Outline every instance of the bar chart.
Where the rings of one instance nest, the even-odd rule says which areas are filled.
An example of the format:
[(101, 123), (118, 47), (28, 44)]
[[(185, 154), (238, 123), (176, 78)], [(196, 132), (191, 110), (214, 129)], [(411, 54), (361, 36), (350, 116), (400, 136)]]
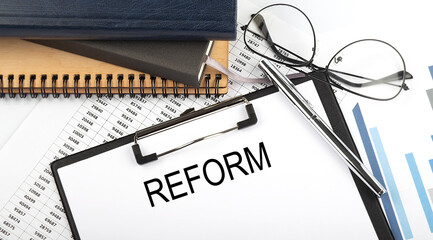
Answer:
[[(365, 120), (361, 110), (360, 104), (356, 104), (352, 111), (361, 140), (370, 166), (375, 177), (387, 188), (388, 192), (381, 197), (381, 202), (392, 232), (393, 232), (395, 239), (429, 239), (433, 238), (433, 212), (432, 208), (433, 202), (433, 184), (429, 188), (427, 183), (424, 179), (428, 178), (426, 171), (420, 172), (419, 163), (428, 163), (431, 169), (427, 173), (433, 175), (433, 159), (417, 159), (417, 151), (401, 153), (399, 160), (404, 159), (406, 163), (405, 165), (407, 172), (410, 172), (410, 179), (400, 179), (400, 181), (396, 181), (395, 172), (401, 170), (392, 167), (387, 155), (389, 151), (396, 151), (391, 145), (383, 141), (381, 136), (379, 127), (375, 126), (370, 126)], [(402, 196), (408, 192), (403, 192), (406, 188), (402, 186), (402, 181), (416, 190), (416, 201), (410, 202), (410, 204), (420, 204), (423, 213), (418, 215), (416, 221), (408, 219), (408, 200), (405, 203)], [(423, 234), (415, 234), (414, 228), (415, 224), (419, 230), (419, 222), (424, 222), (423, 226), (427, 226), (428, 229), (423, 229)], [(433, 144), (433, 134), (431, 137), (431, 144)]]

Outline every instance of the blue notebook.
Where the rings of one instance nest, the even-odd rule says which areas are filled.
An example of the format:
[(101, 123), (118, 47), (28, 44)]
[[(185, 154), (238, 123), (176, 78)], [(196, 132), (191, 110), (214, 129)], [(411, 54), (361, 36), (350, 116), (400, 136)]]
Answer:
[(119, 1), (111, 0), (68, 0), (15, 0), (11, 1), (0, 1), (0, 37), (39, 38), (97, 39), (151, 39), (158, 40), (162, 39), (173, 40), (233, 40), (236, 36), (236, 0), (210, 1), (206, 0), (123, 0)]

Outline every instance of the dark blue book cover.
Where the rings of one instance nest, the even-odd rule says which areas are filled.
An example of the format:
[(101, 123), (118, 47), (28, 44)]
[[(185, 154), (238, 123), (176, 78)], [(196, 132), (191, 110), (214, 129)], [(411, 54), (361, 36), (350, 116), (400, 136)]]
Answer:
[(231, 0), (10, 0), (8, 1), (0, 1), (0, 37), (82, 39), (137, 39), (158, 40), (162, 39), (171, 40), (233, 40), (236, 36), (236, 14), (237, 0)]

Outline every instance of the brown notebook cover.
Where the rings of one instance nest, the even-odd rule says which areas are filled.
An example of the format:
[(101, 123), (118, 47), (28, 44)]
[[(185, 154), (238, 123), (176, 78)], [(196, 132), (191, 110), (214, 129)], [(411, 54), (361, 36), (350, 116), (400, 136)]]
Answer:
[[(54, 49), (19, 39), (6, 38), (0, 40), (0, 93), (0, 97), (9, 96), (14, 98), (17, 94), (22, 97), (29, 95), (34, 98), (40, 93), (44, 98), (51, 94), (56, 97), (60, 95), (67, 97), (71, 95), (78, 97), (84, 93), (88, 98), (93, 94), (100, 96), (118, 94), (122, 96), (126, 94), (151, 94), (155, 96), (159, 94), (188, 95), (192, 94), (199, 95), (203, 94), (207, 96), (225, 94), (228, 90), (228, 77), (207, 65), (200, 87), (196, 88), (159, 77), (88, 58), (67, 52)], [(228, 41), (215, 41), (211, 54), (211, 57), (227, 67), (228, 63)]]

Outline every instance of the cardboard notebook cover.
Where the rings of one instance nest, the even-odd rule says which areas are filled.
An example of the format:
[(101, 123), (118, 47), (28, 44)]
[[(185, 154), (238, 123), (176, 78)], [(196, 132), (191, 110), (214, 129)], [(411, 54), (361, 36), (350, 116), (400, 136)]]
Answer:
[[(95, 93), (99, 96), (106, 94), (110, 95), (115, 94), (122, 96), (126, 94), (151, 94), (155, 96), (159, 94), (187, 95), (192, 94), (198, 95), (203, 94), (207, 96), (225, 94), (228, 90), (228, 80), (227, 76), (208, 66), (206, 67), (200, 87), (196, 88), (167, 79), (92, 59), (15, 38), (0, 39), (0, 83), (0, 96), (14, 97), (18, 94), (21, 98), (27, 95), (35, 97), (40, 93), (44, 98), (51, 94), (56, 97), (62, 94), (66, 97), (73, 95), (77, 97), (81, 94), (88, 96)], [(228, 41), (215, 41), (211, 54), (212, 58), (227, 67), (228, 63)]]

